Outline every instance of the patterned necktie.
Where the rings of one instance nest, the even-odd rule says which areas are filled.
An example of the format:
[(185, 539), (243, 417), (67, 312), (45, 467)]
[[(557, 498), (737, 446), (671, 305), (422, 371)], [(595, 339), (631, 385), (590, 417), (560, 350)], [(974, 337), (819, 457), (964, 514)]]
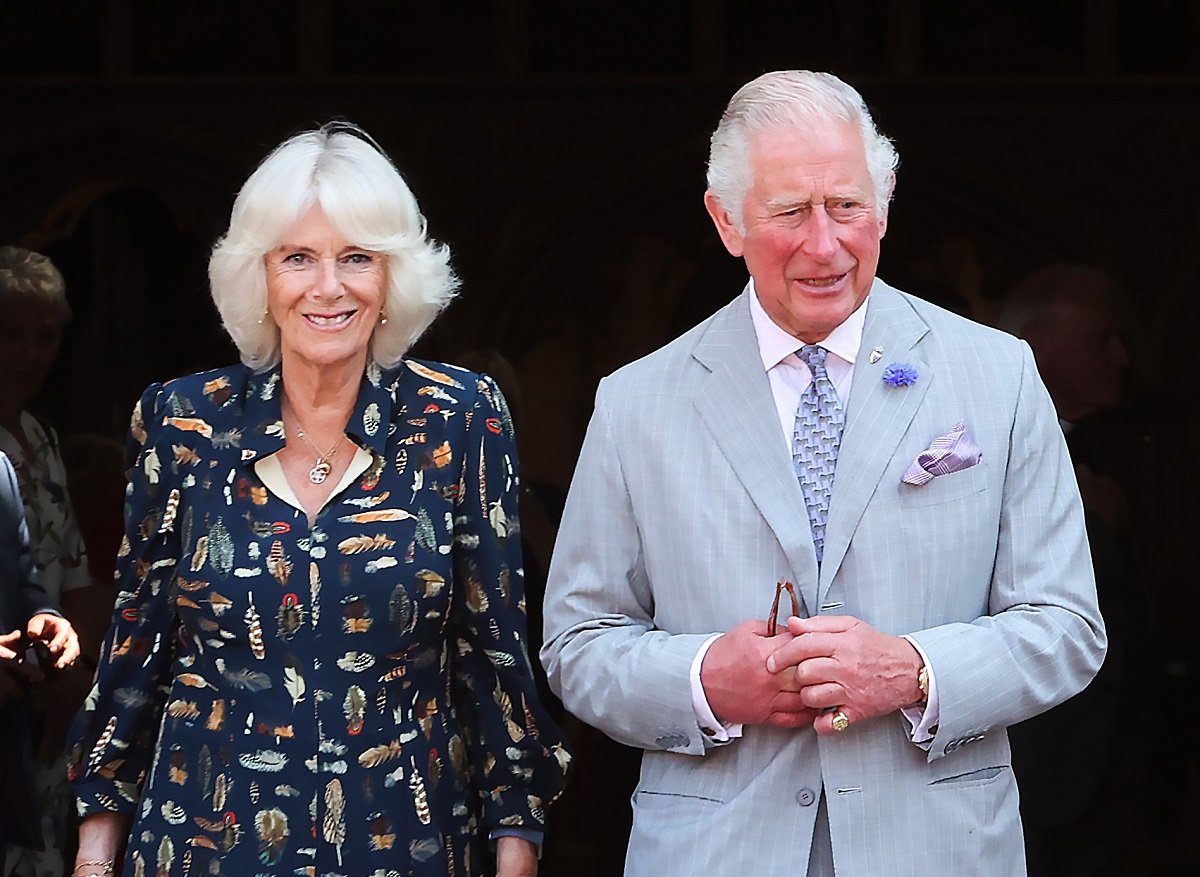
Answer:
[(822, 561), (826, 525), (839, 447), (844, 425), (844, 411), (825, 367), (827, 350), (814, 345), (805, 345), (796, 354), (809, 367), (813, 380), (800, 398), (795, 417), (792, 450), (794, 465), (807, 507), (818, 564)]

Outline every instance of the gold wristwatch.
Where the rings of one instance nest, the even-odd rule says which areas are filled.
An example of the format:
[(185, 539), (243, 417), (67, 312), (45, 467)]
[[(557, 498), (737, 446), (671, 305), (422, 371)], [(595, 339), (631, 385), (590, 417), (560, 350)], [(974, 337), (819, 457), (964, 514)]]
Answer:
[(929, 698), (929, 672), (926, 665), (923, 664), (917, 675), (917, 684), (921, 694), (921, 703), (927, 703)]

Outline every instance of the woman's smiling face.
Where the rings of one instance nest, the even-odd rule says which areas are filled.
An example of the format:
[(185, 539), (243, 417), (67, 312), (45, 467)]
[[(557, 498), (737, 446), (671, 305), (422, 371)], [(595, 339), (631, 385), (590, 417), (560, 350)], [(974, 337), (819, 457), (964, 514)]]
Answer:
[(349, 363), (358, 357), (364, 364), (369, 343), (385, 303), (388, 280), (387, 260), (383, 254), (358, 247), (346, 241), (332, 225), (318, 203), (309, 209), (285, 235), (282, 243), (265, 254), (265, 263), (269, 313), (280, 328), (280, 351), (283, 359), (297, 358), (306, 364), (327, 366)]

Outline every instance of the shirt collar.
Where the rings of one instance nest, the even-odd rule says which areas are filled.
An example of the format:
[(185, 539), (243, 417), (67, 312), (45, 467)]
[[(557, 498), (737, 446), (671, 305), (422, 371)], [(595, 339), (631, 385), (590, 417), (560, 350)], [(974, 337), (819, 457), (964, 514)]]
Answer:
[(392, 408), (396, 397), (396, 391), (401, 375), (398, 369), (383, 371), (372, 360), (368, 365), (361, 384), (356, 406), (347, 426), (347, 435), (358, 444), (382, 457), (386, 447), (388, 432), (393, 420)]
[[(761, 306), (752, 278), (748, 286), (750, 294), (750, 311), (764, 370), (768, 371), (798, 350), (803, 343), (776, 324)], [(862, 340), (867, 307), (867, 299), (824, 339), (819, 344), (831, 353), (852, 365), (856, 360)]]
[[(275, 453), (283, 448), (285, 443), (281, 413), (282, 385), (280, 365), (254, 375), (247, 381), (244, 420), (247, 434), (242, 438), (243, 458), (246, 462)], [(381, 456), (385, 451), (397, 383), (402, 375), (396, 370), (383, 371), (371, 361), (364, 374), (353, 413), (345, 432), (356, 444)]]

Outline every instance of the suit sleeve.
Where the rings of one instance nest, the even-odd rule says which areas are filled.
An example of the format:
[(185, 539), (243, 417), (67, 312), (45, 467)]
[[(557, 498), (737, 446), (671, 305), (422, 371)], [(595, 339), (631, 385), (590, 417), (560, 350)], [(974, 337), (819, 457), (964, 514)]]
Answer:
[(179, 557), (180, 541), (171, 510), (173, 456), (170, 441), (163, 436), (165, 392), (158, 384), (150, 386), (134, 409), (125, 459), (129, 470), (125, 509), (125, 534), (119, 549), (115, 575), (118, 592), (111, 625), (102, 646), (95, 682), (73, 726), (70, 739), (68, 772), (81, 816), (101, 812), (132, 813), (155, 754), (159, 727), (170, 678), (173, 645), (177, 624), (169, 586)]
[(1014, 724), (1061, 703), (1087, 686), (1104, 659), (1106, 639), (1098, 605), (1081, 500), (1066, 445), (1052, 402), (1036, 371), (1030, 348), (1021, 341), (1020, 387), (1010, 434), (994, 566), (986, 615), (970, 623), (953, 623), (913, 633), (937, 675), (940, 712), (938, 730), (930, 750), (930, 759), (941, 757), (995, 728)]
[(11, 514), (4, 517), (12, 522), (10, 532), (2, 534), (11, 547), (15, 560), (18, 617), (11, 620), (14, 625), (22, 628), (33, 615), (45, 613), (61, 615), (40, 584), (32, 555), (28, 528), (16, 474), (8, 457), (0, 452), (0, 499), (4, 502)]
[(692, 660), (711, 634), (672, 634), (657, 628), (654, 619), (654, 599), (647, 571), (637, 515), (621, 457), (620, 429), (613, 421), (608, 379), (600, 385), (596, 405), (578, 461), (551, 562), (545, 609), (546, 641), (541, 653), (551, 686), (572, 713), (622, 743), (639, 748), (700, 755), (717, 744), (700, 730), (692, 703), (689, 674)]
[(506, 827), (544, 831), (545, 809), (562, 792), (569, 756), (558, 728), (540, 706), (528, 656), (518, 507), (519, 489), (516, 448), (511, 420), (502, 395), (492, 378), (482, 377), (467, 421), (463, 474), (455, 510), (454, 566), (455, 576), (451, 626), (456, 656), (453, 689), (456, 710), (462, 714), (470, 774), (481, 799), (482, 825), (488, 831)]

